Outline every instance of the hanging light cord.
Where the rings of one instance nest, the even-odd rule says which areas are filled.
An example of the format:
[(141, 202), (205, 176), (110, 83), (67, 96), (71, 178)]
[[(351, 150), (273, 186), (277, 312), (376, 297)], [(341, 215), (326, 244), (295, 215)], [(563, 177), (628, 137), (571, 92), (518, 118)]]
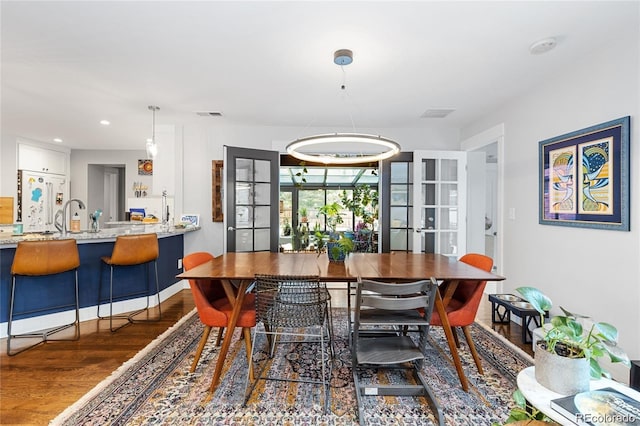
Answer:
[(340, 67), (342, 71), (342, 84), (340, 88), (343, 92), (343, 98), (347, 104), (347, 112), (349, 115), (350, 120), (352, 127), (353, 132), (356, 133), (356, 129), (355, 124), (351, 110), (350, 105), (348, 105), (348, 101), (350, 100), (348, 93), (346, 90), (347, 89), (346, 82), (346, 72), (344, 66), (345, 65), (340, 65)]

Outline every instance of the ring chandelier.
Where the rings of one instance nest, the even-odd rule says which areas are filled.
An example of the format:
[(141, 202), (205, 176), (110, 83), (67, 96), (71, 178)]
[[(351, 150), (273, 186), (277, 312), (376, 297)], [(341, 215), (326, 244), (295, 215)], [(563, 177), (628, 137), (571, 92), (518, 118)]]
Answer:
[[(329, 134), (315, 135), (298, 139), (288, 144), (286, 148), (287, 153), (296, 158), (304, 161), (328, 164), (349, 164), (371, 162), (375, 162), (393, 157), (400, 152), (400, 145), (394, 141), (381, 136), (353, 133), (337, 133)], [(338, 154), (332, 152), (328, 153), (314, 152), (302, 152), (301, 149), (316, 146), (328, 145), (329, 144), (357, 144), (364, 145), (368, 148), (372, 148), (377, 150), (382, 149), (382, 152), (370, 153), (350, 153)]]
[[(392, 140), (381, 136), (357, 133), (339, 133), (314, 135), (298, 139), (285, 146), (288, 154), (300, 160), (328, 164), (352, 164), (370, 162), (375, 162), (390, 158), (399, 153), (401, 148), (399, 144)], [(334, 63), (342, 67), (351, 64), (353, 60), (353, 54), (351, 50), (341, 49), (334, 52)], [(341, 153), (345, 148), (345, 143), (347, 149), (353, 148), (354, 153)], [(341, 89), (345, 91), (346, 85), (342, 84)], [(336, 144), (333, 150), (331, 144)]]

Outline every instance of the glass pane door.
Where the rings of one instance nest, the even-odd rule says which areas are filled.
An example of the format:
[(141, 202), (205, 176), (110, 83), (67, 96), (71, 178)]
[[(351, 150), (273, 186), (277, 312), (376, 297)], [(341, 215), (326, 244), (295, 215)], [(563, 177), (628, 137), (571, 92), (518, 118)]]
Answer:
[(278, 251), (279, 209), (278, 197), (279, 187), (279, 156), (277, 152), (233, 147), (227, 147), (225, 155), (226, 196), (226, 203), (225, 226), (227, 230), (226, 244), (227, 252)]
[(418, 253), (440, 253), (448, 256), (459, 257), (465, 253), (466, 249), (466, 153), (458, 151), (431, 152), (427, 151), (415, 151), (413, 161), (413, 177), (415, 184), (413, 188), (413, 197), (416, 201), (413, 216), (414, 229), (413, 236), (413, 252)]

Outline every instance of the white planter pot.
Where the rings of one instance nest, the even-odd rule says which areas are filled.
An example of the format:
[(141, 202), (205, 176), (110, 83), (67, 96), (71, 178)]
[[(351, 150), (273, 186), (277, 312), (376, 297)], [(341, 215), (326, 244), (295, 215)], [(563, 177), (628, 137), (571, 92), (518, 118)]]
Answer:
[(588, 391), (590, 387), (590, 367), (589, 363), (585, 358), (577, 359), (563, 357), (550, 352), (539, 346), (535, 352), (535, 378), (541, 385), (554, 392), (564, 395), (571, 395), (576, 393)]

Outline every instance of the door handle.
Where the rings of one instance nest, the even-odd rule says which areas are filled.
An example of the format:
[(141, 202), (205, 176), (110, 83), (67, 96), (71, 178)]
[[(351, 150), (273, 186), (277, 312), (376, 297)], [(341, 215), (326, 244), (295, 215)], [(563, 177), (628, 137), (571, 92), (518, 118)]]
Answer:
[(235, 228), (231, 226), (230, 226), (226, 229), (229, 231), (236, 231), (236, 228)]
[(421, 233), (422, 231), (422, 229), (420, 228), (415, 228), (415, 232), (417, 233)]

